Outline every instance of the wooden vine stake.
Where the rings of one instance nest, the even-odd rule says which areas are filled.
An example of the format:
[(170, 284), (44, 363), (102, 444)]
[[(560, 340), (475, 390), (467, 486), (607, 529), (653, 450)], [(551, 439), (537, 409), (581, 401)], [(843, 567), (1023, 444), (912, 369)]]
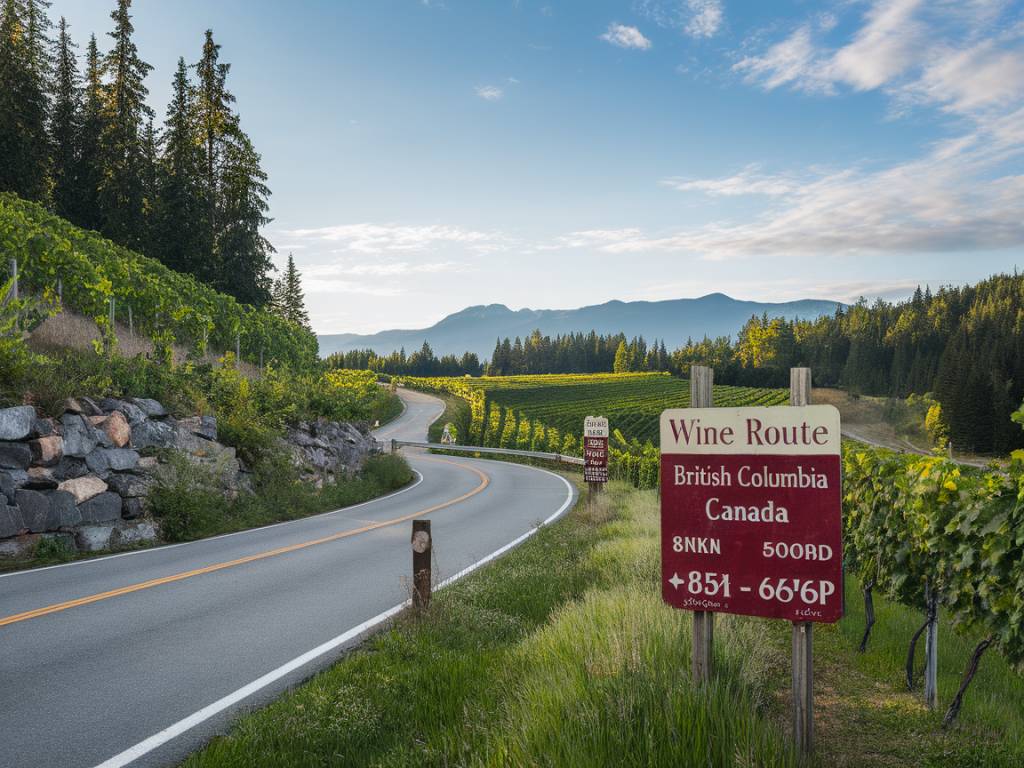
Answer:
[(925, 640), (925, 654), (926, 658), (924, 688), (924, 696), (926, 704), (930, 710), (935, 710), (938, 706), (937, 668), (938, 662), (937, 644), (938, 640), (938, 600), (935, 592), (930, 585), (927, 589), (927, 613), (928, 621)]
[[(710, 680), (713, 669), (714, 612), (706, 611), (693, 611), (692, 651), (692, 679), (700, 685)], [(713, 369), (705, 366), (692, 366), (690, 373), (690, 385), (691, 407), (696, 408), (713, 407)]]
[(413, 554), (413, 593), (412, 598), (413, 606), (417, 609), (425, 609), (429, 607), (432, 587), (432, 548), (431, 525), (430, 520), (413, 520), (411, 543)]
[[(814, 735), (813, 676), (813, 622), (794, 622), (792, 630), (792, 686), (793, 708), (793, 735), (797, 751), (802, 755), (810, 755), (813, 750)], [(811, 368), (790, 368), (790, 406), (808, 406), (811, 401)]]

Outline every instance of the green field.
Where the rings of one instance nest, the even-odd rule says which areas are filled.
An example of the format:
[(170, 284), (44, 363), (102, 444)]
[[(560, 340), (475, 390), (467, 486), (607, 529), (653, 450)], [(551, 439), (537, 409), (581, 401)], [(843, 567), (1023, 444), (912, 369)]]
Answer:
[[(627, 438), (658, 443), (658, 415), (667, 408), (689, 407), (690, 403), (689, 381), (663, 373), (632, 373), (628, 374), (567, 374), (469, 378), (430, 378), (408, 379), (408, 385), (465, 396), (475, 390), (484, 391), (489, 401), (558, 429), (561, 434), (579, 434), (586, 415), (608, 416), (611, 429), (619, 429)], [(781, 405), (789, 400), (788, 390), (729, 386), (714, 386), (715, 406)]]

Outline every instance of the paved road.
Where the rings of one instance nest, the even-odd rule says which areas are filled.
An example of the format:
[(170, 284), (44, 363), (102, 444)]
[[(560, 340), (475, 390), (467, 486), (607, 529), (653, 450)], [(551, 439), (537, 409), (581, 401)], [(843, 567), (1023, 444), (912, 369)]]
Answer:
[[(337, 658), (371, 624), (408, 597), (410, 518), (421, 515), (433, 521), (435, 572), (444, 579), (476, 563), (568, 508), (573, 498), (569, 483), (555, 475), (519, 465), (409, 453), (417, 483), (386, 498), (316, 517), (222, 537), (0, 577), (0, 764), (3, 768), (172, 765), (226, 727), (239, 712), (265, 702)], [(399, 419), (378, 431), (381, 439), (425, 440), (426, 428), (443, 410), (439, 400), (419, 393), (402, 392), (407, 408)]]

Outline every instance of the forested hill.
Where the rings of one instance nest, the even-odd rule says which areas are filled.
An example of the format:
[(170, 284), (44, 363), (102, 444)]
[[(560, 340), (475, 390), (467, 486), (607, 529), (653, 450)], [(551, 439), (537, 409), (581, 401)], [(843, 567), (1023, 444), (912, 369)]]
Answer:
[(449, 316), (429, 328), (410, 330), (390, 330), (371, 335), (345, 334), (319, 336), (321, 356), (358, 349), (371, 349), (384, 354), (404, 348), (409, 352), (419, 349), (426, 340), (437, 354), (460, 354), (469, 351), (483, 358), (489, 356), (494, 348), (496, 339), (527, 337), (537, 328), (546, 334), (564, 334), (592, 330), (599, 334), (618, 334), (662, 338), (669, 347), (683, 345), (689, 337), (735, 335), (750, 316), (766, 314), (771, 317), (812, 319), (824, 314), (832, 314), (839, 304), (832, 301), (806, 300), (782, 303), (766, 303), (736, 300), (719, 292), (698, 298), (652, 302), (642, 301), (628, 302), (616, 301), (570, 310), (512, 310), (501, 304), (471, 307)]
[(719, 382), (779, 386), (788, 382), (788, 368), (793, 365), (811, 365), (816, 385), (839, 386), (864, 394), (902, 397), (932, 392), (942, 407), (942, 416), (954, 445), (961, 449), (1001, 453), (1024, 445), (1024, 434), (1009, 419), (1024, 397), (1024, 274), (996, 275), (973, 286), (945, 287), (934, 294), (919, 289), (909, 301), (892, 304), (880, 300), (869, 306), (865, 301), (812, 321), (789, 322), (761, 317), (750, 318), (734, 344), (727, 339), (696, 341), (672, 353), (674, 369), (685, 374), (691, 364), (713, 365)]

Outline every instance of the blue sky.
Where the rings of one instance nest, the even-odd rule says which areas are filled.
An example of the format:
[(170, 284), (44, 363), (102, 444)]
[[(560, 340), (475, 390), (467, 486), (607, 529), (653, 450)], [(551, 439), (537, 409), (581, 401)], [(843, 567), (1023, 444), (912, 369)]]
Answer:
[[(1024, 264), (1024, 3), (999, 0), (868, 0), (741, 2), (737, 0), (378, 0), (269, 2), (257, 0), (136, 0), (133, 9), (139, 52), (155, 68), (148, 79), (152, 104), (162, 120), (177, 56), (197, 60), (205, 28), (213, 27), (245, 127), (263, 155), (273, 193), (269, 236), (283, 259), (290, 250), (303, 272), (313, 324), (320, 333), (425, 326), (467, 305), (489, 303), (546, 308), (571, 307), (610, 300), (679, 298), (717, 291), (755, 300), (905, 296), (916, 284), (964, 283)], [(112, 0), (53, 0), (52, 16), (66, 15), (81, 48), (92, 30), (106, 43)]]

